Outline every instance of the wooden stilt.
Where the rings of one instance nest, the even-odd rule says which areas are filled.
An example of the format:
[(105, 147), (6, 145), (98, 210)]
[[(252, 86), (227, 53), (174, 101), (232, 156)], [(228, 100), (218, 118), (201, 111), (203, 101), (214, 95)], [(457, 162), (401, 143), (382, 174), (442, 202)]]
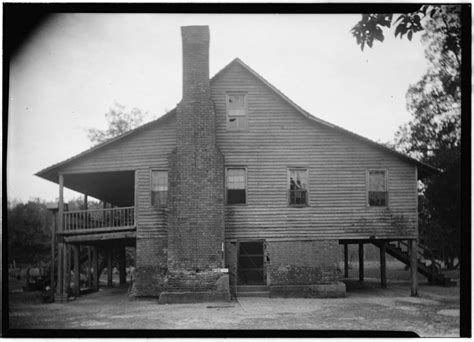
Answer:
[(119, 255), (119, 283), (122, 284), (126, 284), (126, 248), (127, 247), (123, 246), (120, 248)]
[(348, 258), (348, 244), (344, 244), (344, 278), (348, 278), (349, 276)]
[(386, 268), (386, 241), (381, 241), (380, 244), (380, 272), (381, 284), (381, 288), (385, 288), (387, 287)]
[(80, 258), (79, 260), (80, 252), (80, 246), (78, 245), (73, 245), (74, 259), (74, 295), (76, 298), (80, 296)]
[(359, 281), (361, 281), (361, 283), (364, 279), (364, 245), (363, 243), (359, 243)]
[(418, 295), (418, 289), (417, 268), (417, 243), (416, 239), (412, 239), (408, 241), (409, 250), (410, 266), (411, 293), (412, 298), (413, 297), (417, 297)]
[(53, 211), (52, 214), (53, 218), (52, 223), (52, 227), (51, 248), (51, 255), (50, 284), (51, 292), (54, 296), (55, 292), (55, 265), (56, 259), (55, 261), (56, 245), (56, 240), (57, 220), (57, 216), (55, 211)]
[[(57, 276), (57, 284), (56, 288), (55, 301), (62, 302), (66, 300), (65, 294), (64, 281), (64, 275), (65, 247), (61, 235), (58, 238), (58, 253)], [(59, 234), (64, 230), (63, 223), (63, 208), (64, 210), (63, 201), (63, 192), (64, 176), (61, 174), (59, 174), (59, 190), (58, 213), (58, 224), (57, 228)]]
[(93, 282), (92, 283), (92, 287), (94, 291), (98, 291), (99, 287), (99, 277), (100, 275), (98, 273), (98, 255), (97, 248), (98, 247), (94, 246), (92, 248), (92, 278)]
[(89, 245), (87, 248), (87, 284), (89, 288), (92, 288), (92, 255), (91, 248)]
[(113, 253), (112, 249), (108, 248), (106, 252), (107, 260), (107, 285), (108, 287), (112, 287), (113, 286), (112, 279), (113, 274), (112, 273), (112, 259)]
[(134, 258), (133, 263), (134, 261), (134, 267), (136, 268), (138, 263), (137, 262), (137, 248), (135, 244), (135, 247), (133, 251), (134, 255), (133, 253)]
[(71, 253), (70, 252), (70, 248), (69, 244), (64, 243), (64, 257), (63, 268), (64, 272), (63, 277), (63, 295), (66, 296), (66, 301), (70, 294), (69, 292), (70, 284), (70, 278), (71, 280), (70, 273), (71, 269), (70, 268), (70, 257)]
[(61, 302), (63, 299), (62, 300), (63, 294), (63, 275), (64, 269), (63, 265), (64, 259), (64, 245), (62, 242), (58, 243), (58, 247), (57, 274), (57, 283), (55, 295), (55, 301)]

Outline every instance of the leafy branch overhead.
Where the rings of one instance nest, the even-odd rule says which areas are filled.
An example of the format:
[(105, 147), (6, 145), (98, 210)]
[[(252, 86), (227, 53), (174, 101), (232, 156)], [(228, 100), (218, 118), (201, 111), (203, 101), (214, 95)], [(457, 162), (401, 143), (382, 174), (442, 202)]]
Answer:
[(137, 108), (133, 108), (127, 111), (126, 107), (116, 102), (114, 105), (105, 115), (108, 125), (107, 129), (104, 130), (95, 128), (89, 128), (87, 131), (88, 137), (91, 142), (95, 144), (101, 143), (107, 140), (122, 134), (139, 126), (143, 123), (145, 118), (149, 114)]
[(362, 51), (366, 45), (372, 48), (375, 39), (383, 43), (385, 37), (383, 32), (383, 28), (390, 28), (394, 27), (394, 36), (402, 38), (406, 35), (409, 40), (411, 41), (415, 33), (423, 30), (422, 20), (428, 17), (432, 18), (440, 15), (441, 10), (441, 6), (422, 5), (419, 10), (415, 12), (397, 15), (399, 16), (394, 19), (394, 14), (378, 13), (366, 14), (362, 14), (362, 18), (351, 30), (352, 35), (356, 38), (357, 43), (360, 47)]

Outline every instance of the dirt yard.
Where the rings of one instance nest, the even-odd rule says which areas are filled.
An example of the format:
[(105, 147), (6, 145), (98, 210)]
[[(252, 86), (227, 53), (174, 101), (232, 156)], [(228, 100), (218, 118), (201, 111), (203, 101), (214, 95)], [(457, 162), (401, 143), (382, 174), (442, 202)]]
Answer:
[[(100, 292), (85, 295), (74, 301), (64, 304), (42, 304), (39, 294), (34, 292), (10, 293), (10, 328), (31, 329), (236, 329), (293, 329), (316, 330), (372, 330), (411, 331), (425, 337), (459, 337), (459, 286), (448, 288), (430, 286), (423, 282), (419, 289), (420, 297), (410, 297), (410, 284), (403, 279), (388, 279), (388, 289), (380, 289), (377, 279), (368, 277), (364, 283), (359, 283), (355, 277), (347, 281), (347, 297), (338, 299), (241, 298), (229, 303), (216, 303), (165, 305), (159, 305), (156, 299), (135, 299), (127, 295), (127, 289), (118, 287), (110, 289), (104, 288)], [(409, 272), (398, 266), (388, 274), (397, 274), (397, 278)], [(377, 274), (368, 267), (366, 275)], [(357, 269), (351, 271), (350, 276), (355, 276)]]

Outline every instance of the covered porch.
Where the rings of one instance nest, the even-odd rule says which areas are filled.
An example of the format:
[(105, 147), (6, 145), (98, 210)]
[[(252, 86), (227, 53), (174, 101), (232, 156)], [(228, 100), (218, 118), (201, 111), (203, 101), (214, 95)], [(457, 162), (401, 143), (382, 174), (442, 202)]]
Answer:
[[(81, 281), (81, 276), (85, 276), (88, 290), (97, 291), (99, 287), (99, 279), (102, 269), (107, 268), (107, 286), (112, 286), (112, 271), (116, 266), (120, 275), (120, 284), (126, 284), (127, 264), (126, 249), (131, 247), (136, 248), (135, 177), (135, 171), (98, 172), (78, 173), (59, 173), (58, 177), (59, 191), (59, 203), (54, 215), (57, 215), (52, 244), (52, 256), (56, 258), (57, 268), (52, 283), (56, 283), (55, 294), (55, 300), (61, 302), (67, 301), (70, 297), (79, 297), (84, 286)], [(79, 209), (68, 208), (64, 200), (64, 188), (66, 188), (82, 193), (84, 197), (83, 202)], [(91, 197), (100, 201), (89, 201)]]

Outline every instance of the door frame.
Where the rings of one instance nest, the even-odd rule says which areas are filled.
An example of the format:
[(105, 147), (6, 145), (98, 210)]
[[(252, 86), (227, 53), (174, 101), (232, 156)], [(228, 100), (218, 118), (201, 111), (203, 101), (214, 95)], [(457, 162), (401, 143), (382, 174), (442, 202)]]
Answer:
[[(263, 251), (262, 258), (263, 256), (263, 264), (262, 268), (263, 272), (263, 283), (260, 285), (267, 285), (268, 280), (267, 279), (267, 257), (266, 259), (267, 251), (267, 244), (265, 239), (238, 239), (236, 242), (236, 276), (236, 285), (239, 286), (239, 280), (240, 282), (239, 276), (239, 272), (240, 268), (239, 264), (240, 252), (240, 244), (243, 243), (256, 242), (260, 242), (262, 243)], [(241, 285), (248, 285), (246, 284), (240, 284)]]

